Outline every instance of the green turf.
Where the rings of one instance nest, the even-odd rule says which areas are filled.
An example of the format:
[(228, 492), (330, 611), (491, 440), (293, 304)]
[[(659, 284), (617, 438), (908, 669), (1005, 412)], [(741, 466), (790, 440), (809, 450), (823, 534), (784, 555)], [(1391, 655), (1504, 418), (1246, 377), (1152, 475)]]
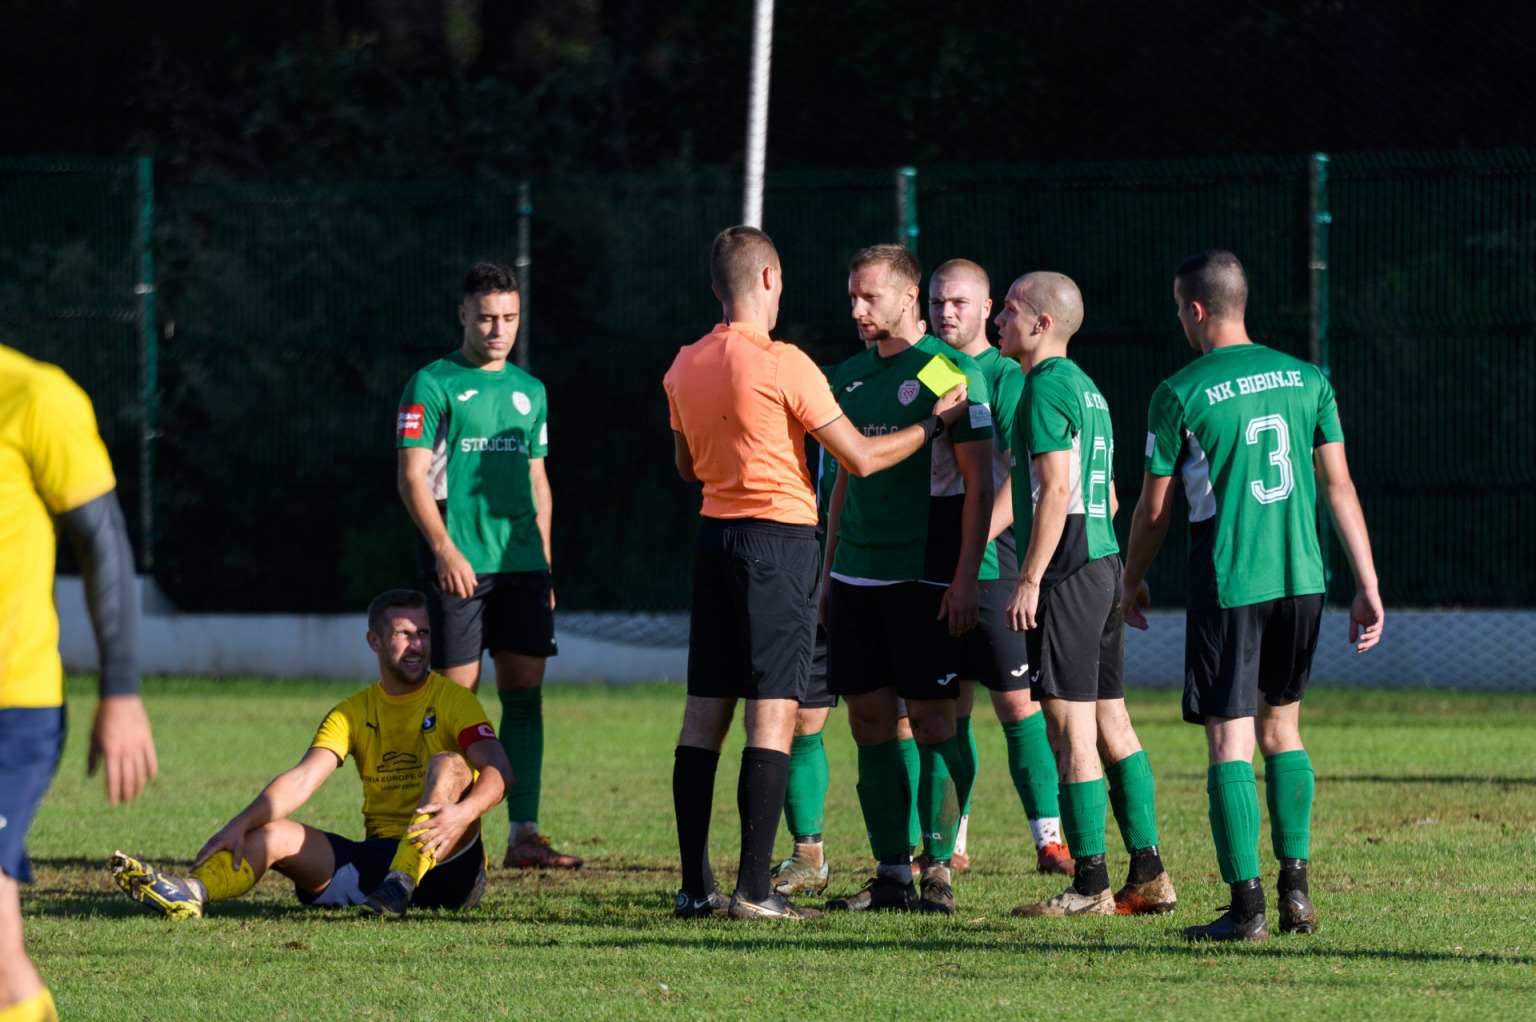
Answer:
[[(414, 913), (396, 924), (298, 907), (286, 881), (272, 873), (246, 898), (217, 905), (203, 922), (170, 924), (123, 898), (102, 868), (115, 847), (167, 865), (181, 864), (270, 777), (299, 759), (323, 713), (352, 686), (254, 681), (154, 680), (146, 684), (162, 775), (137, 804), (111, 809), (82, 770), (91, 685), (71, 679), (73, 728), (64, 763), (30, 836), (38, 882), (23, 893), (28, 944), (66, 1019), (852, 1018), (1188, 1019), (1531, 1018), (1536, 1007), (1536, 833), (1536, 696), (1318, 691), (1307, 700), (1302, 724), (1318, 773), (1311, 882), (1322, 930), (1235, 949), (1185, 945), (1178, 929), (1214, 918), (1224, 900), (1207, 829), (1203, 733), (1179, 721), (1177, 693), (1132, 693), (1129, 706), (1157, 774), (1162, 849), (1182, 900), (1172, 917), (1016, 921), (1008, 908), (1059, 892), (1062, 881), (1033, 874), (1033, 849), (1007, 771), (1001, 730), (985, 706), (975, 716), (980, 765), (969, 834), (974, 868), (956, 879), (956, 917), (841, 917), (801, 926), (673, 921), (669, 905), (678, 885), (669, 778), (683, 695), (678, 687), (555, 687), (546, 694), (547, 740), (543, 828), (560, 847), (588, 857), (580, 873), (492, 872), (487, 897), (473, 914)], [(835, 894), (856, 889), (869, 867), (844, 713), (835, 710), (826, 733), (832, 776), (826, 831)], [(716, 873), (728, 889), (737, 845), (734, 793), (739, 727), (721, 761), (712, 845)], [(360, 789), (350, 762), (298, 816), (308, 824), (359, 835)], [(506, 815), (498, 808), (487, 826), (490, 848), (505, 843)], [(1126, 858), (1110, 824), (1111, 879), (1122, 876)], [(1265, 829), (1260, 851), (1272, 902), (1274, 869)]]

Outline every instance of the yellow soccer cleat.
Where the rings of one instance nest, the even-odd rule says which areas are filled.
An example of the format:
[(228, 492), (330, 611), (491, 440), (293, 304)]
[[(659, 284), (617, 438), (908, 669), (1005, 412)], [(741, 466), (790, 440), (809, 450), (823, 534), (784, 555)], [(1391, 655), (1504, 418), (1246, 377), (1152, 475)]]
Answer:
[(201, 884), (164, 873), (118, 850), (109, 861), (109, 867), (115, 880), (129, 897), (161, 915), (175, 919), (194, 919), (202, 917), (206, 898)]

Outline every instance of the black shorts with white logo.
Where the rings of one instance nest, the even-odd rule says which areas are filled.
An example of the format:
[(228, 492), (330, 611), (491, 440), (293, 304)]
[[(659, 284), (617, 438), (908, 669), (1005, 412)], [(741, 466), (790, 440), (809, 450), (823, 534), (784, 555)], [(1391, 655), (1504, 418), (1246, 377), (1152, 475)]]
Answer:
[(727, 520), (704, 518), (696, 538), (693, 559), (687, 694), (711, 698), (801, 699), (806, 689), (815, 636), (821, 556), (813, 527), (755, 519)]
[(1015, 576), (979, 581), (979, 614), (977, 627), (959, 638), (959, 671), (961, 679), (978, 681), (987, 688), (996, 691), (1013, 691), (1030, 689), (1029, 658), (1025, 633), (1010, 631), (1007, 626), (1007, 602), (1016, 581)]
[(937, 617), (946, 586), (913, 581), (871, 586), (850, 584), (834, 578), (828, 605), (828, 672), (831, 691), (842, 696), (865, 694), (890, 687), (903, 699), (952, 699), (958, 696), (957, 641), (949, 635), (947, 622)]
[(437, 671), (480, 661), (482, 651), (515, 653), (535, 657), (552, 657), (558, 653), (550, 604), (551, 576), (547, 570), (477, 575), (474, 593), (468, 600), (443, 591), (434, 575), (423, 576), (431, 629), (431, 666)]
[[(302, 904), (318, 907), (358, 907), (385, 879), (399, 846), (399, 839), (379, 837), (356, 841), (322, 830), (332, 850), (335, 866), (331, 880), (322, 892), (311, 894), (295, 884), (295, 893)], [(477, 835), (474, 841), (450, 859), (440, 862), (427, 872), (412, 894), (410, 905), (415, 908), (465, 909), (474, 907), (483, 893), (486, 856), (481, 838)]]
[(1054, 698), (1080, 702), (1124, 698), (1123, 660), (1124, 629), (1120, 601), (1122, 566), (1118, 553), (1088, 563), (1039, 596), (1036, 628), (1025, 632), (1033, 699)]
[(828, 644), (826, 630), (818, 623), (816, 627), (812, 658), (805, 691), (800, 700), (800, 707), (807, 709), (833, 708), (838, 704), (838, 696), (832, 693), (829, 686), (827, 663), (827, 652)]
[(1208, 717), (1240, 718), (1257, 716), (1260, 692), (1268, 705), (1277, 706), (1302, 700), (1317, 645), (1324, 598), (1322, 593), (1271, 600), (1245, 606), (1188, 611), (1186, 627), (1186, 676), (1183, 701), (1184, 720), (1203, 725)]

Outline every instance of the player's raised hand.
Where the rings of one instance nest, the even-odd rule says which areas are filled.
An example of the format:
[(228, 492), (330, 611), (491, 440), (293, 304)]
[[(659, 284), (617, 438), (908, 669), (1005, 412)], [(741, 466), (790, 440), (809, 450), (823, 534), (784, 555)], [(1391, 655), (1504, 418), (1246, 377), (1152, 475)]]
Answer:
[(91, 732), (87, 764), (88, 776), (94, 776), (99, 766), (104, 768), (107, 796), (110, 804), (131, 802), (158, 773), (157, 759), (149, 720), (139, 695), (104, 696), (98, 703)]
[(1379, 642), (1384, 624), (1384, 610), (1377, 590), (1363, 590), (1358, 591), (1351, 605), (1350, 613), (1349, 640), (1354, 643), (1357, 653), (1362, 653), (1371, 648)]
[(450, 546), (437, 552), (437, 572), (439, 585), (444, 591), (466, 600), (473, 596), (476, 584), (476, 576), (474, 570), (466, 558), (455, 547)]
[(947, 618), (950, 635), (957, 638), (977, 626), (979, 611), (979, 588), (976, 580), (957, 579), (945, 590), (936, 619), (943, 620)]
[(1144, 612), (1150, 605), (1150, 594), (1148, 584), (1143, 580), (1134, 588), (1122, 588), (1121, 601), (1122, 616), (1126, 625), (1142, 630), (1148, 630), (1149, 624)]
[(947, 428), (952, 427), (964, 412), (967, 406), (967, 389), (965, 384), (961, 383), (940, 396), (933, 408), (933, 414), (939, 415)]

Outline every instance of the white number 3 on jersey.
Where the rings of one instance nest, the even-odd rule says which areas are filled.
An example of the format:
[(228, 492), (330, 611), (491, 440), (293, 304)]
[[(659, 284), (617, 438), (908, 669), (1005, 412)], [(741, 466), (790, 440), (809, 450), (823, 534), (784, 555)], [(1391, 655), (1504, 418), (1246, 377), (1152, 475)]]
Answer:
[(1251, 491), (1256, 499), (1265, 505), (1285, 500), (1291, 493), (1294, 486), (1293, 468), (1289, 459), (1290, 449), (1289, 433), (1283, 417), (1279, 415), (1270, 415), (1251, 419), (1246, 428), (1246, 442), (1250, 445), (1259, 444), (1262, 432), (1274, 431), (1278, 447), (1270, 454), (1269, 461), (1279, 469), (1280, 477), (1278, 485), (1272, 488), (1266, 488), (1262, 480), (1253, 480), (1250, 484)]

